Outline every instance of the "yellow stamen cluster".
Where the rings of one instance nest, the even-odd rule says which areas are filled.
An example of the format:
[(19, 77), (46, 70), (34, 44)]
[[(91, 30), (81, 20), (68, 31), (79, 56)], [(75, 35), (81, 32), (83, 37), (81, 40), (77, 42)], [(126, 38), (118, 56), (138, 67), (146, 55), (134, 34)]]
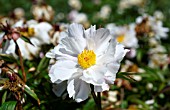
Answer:
[(96, 64), (96, 55), (93, 50), (86, 50), (82, 51), (82, 53), (78, 55), (78, 64), (84, 69), (86, 69), (90, 67), (95, 64)]
[(124, 37), (126, 36), (123, 35), (121, 35), (117, 37), (117, 41), (120, 43), (122, 43), (124, 41)]
[(32, 37), (35, 33), (34, 28), (32, 28), (28, 27), (27, 31), (23, 32), (21, 32), (21, 35), (28, 37)]

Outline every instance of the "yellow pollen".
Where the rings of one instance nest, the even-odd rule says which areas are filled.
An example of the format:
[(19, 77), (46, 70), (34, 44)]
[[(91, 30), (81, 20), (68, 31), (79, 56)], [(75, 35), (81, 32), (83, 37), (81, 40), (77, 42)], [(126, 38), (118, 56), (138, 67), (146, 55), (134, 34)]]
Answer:
[(27, 31), (23, 32), (21, 32), (21, 35), (28, 37), (32, 37), (35, 33), (34, 28), (32, 28), (28, 27)]
[(84, 69), (86, 69), (94, 65), (95, 63), (96, 65), (96, 55), (93, 50), (88, 50), (84, 49), (86, 50), (82, 51), (83, 52), (79, 54), (78, 57), (78, 64)]
[(117, 37), (117, 41), (120, 43), (124, 41), (124, 37), (126, 36), (123, 35), (121, 35)]
[(29, 36), (33, 36), (35, 33), (34, 28), (30, 28), (29, 26), (28, 31)]

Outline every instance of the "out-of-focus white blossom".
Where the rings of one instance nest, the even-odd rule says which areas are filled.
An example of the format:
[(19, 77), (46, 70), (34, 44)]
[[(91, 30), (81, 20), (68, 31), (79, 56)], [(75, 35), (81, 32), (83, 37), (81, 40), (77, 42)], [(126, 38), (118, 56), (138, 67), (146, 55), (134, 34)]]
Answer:
[[(25, 25), (23, 20), (18, 21), (15, 25), (14, 23), (13, 27), (28, 28), (28, 30), (31, 29), (31, 31), (29, 32), (25, 31), (20, 33), (22, 35), (27, 35), (24, 37), (29, 37), (30, 41), (34, 44), (34, 46), (30, 44), (25, 42), (25, 41), (20, 38), (16, 41), (21, 51), (22, 56), (26, 59), (31, 59), (34, 57), (32, 56), (37, 56), (40, 50), (40, 46), (43, 44), (48, 44), (52, 41), (50, 41), (50, 36), (48, 34), (49, 30), (53, 28), (52, 27), (49, 23), (44, 22), (38, 23), (37, 21), (33, 20), (30, 21), (26, 23)], [(17, 55), (15, 53), (16, 45), (13, 40), (10, 40), (8, 44), (8, 47), (5, 52), (7, 54), (11, 54), (16, 57)]]
[(108, 100), (111, 102), (115, 102), (119, 99), (117, 99), (118, 91), (109, 91), (108, 94)]
[(153, 84), (151, 83), (147, 83), (146, 88), (149, 89), (153, 89)]
[[(157, 39), (159, 39), (164, 38), (164, 39), (168, 37), (168, 34), (167, 33), (169, 32), (169, 28), (163, 27), (163, 22), (161, 20), (154, 16), (150, 16), (146, 14), (144, 14), (144, 15), (137, 18), (136, 21), (137, 24), (140, 24), (145, 20), (147, 24), (146, 24), (150, 30), (149, 31), (151, 32), (147, 33), (151, 35), (148, 35), (152, 37), (153, 36)], [(142, 28), (144, 28), (143, 26)]]
[(83, 24), (84, 27), (89, 27), (90, 26), (87, 15), (84, 13), (80, 13), (76, 10), (72, 10), (69, 14), (69, 20), (73, 23), (78, 23)]
[(164, 16), (162, 12), (160, 11), (155, 11), (154, 13), (154, 17), (159, 20), (163, 20), (164, 18)]
[(112, 10), (110, 6), (108, 5), (104, 5), (103, 7), (102, 5), (100, 12), (97, 13), (97, 16), (102, 19), (108, 19)]
[(167, 52), (166, 54), (166, 49), (161, 45), (157, 45), (156, 47), (152, 48), (151, 47), (148, 53), (149, 53), (149, 62), (148, 66), (152, 68), (159, 68), (166, 69), (169, 63), (169, 58)]
[(82, 4), (80, 0), (69, 0), (68, 2), (69, 6), (76, 10), (80, 10), (82, 6)]
[(131, 24), (127, 26), (116, 26), (116, 25), (112, 23), (110, 24), (109, 24), (105, 27), (109, 29), (112, 36), (115, 37), (116, 37), (116, 38), (118, 42), (123, 44), (125, 47), (132, 48), (137, 48), (138, 46), (138, 39), (136, 38), (135, 25), (133, 24)]
[(118, 8), (118, 12), (121, 13), (126, 9), (131, 7), (134, 6), (142, 7), (145, 3), (145, 0), (121, 0), (119, 3)]
[(40, 21), (51, 21), (52, 20), (54, 16), (54, 12), (53, 8), (49, 5), (42, 4), (44, 5), (33, 5), (32, 10), (31, 10), (33, 15), (35, 19), (35, 20)]
[(17, 20), (23, 19), (25, 15), (25, 12), (23, 8), (15, 8), (13, 12), (13, 13)]

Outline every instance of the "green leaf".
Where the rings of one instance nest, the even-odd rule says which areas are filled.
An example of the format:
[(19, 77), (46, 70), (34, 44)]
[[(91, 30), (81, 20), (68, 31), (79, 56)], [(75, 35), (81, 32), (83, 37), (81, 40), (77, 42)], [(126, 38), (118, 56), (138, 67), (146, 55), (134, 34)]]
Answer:
[(24, 89), (26, 93), (30, 95), (30, 96), (36, 100), (37, 100), (37, 102), (40, 106), (40, 100), (39, 99), (33, 90), (32, 90), (26, 85), (25, 84), (25, 89)]
[(94, 110), (95, 106), (94, 100), (92, 99), (90, 99), (86, 104), (85, 106), (84, 104), (83, 110)]
[(7, 91), (5, 91), (2, 97), (2, 104), (5, 103), (6, 98), (7, 94)]
[(29, 43), (34, 46), (32, 42), (31, 43), (30, 39), (24, 36), (22, 36), (21, 39), (22, 39), (26, 42)]
[(39, 64), (37, 68), (37, 70), (35, 74), (35, 77), (37, 75), (42, 71), (46, 69), (47, 69), (47, 68), (49, 64), (50, 59), (46, 57), (42, 58), (42, 59)]
[(136, 82), (136, 80), (131, 77), (132, 76), (121, 74), (117, 74), (117, 78), (121, 78), (126, 80)]
[(142, 105), (143, 110), (150, 110), (149, 106), (144, 102), (142, 100), (136, 99), (131, 99), (131, 102)]
[(5, 54), (0, 54), (0, 59), (1, 59), (8, 62), (15, 63), (13, 62), (18, 62), (13, 56)]
[(0, 110), (14, 110), (17, 103), (17, 101), (7, 101), (9, 102), (4, 102), (0, 108)]

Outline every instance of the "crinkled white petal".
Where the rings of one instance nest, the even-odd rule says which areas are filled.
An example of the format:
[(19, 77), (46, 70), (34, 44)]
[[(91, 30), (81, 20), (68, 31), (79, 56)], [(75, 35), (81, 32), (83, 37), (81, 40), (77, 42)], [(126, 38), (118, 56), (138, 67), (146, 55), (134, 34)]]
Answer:
[(50, 69), (49, 74), (50, 78), (53, 83), (55, 82), (59, 82), (58, 83), (69, 79), (70, 77), (71, 79), (72, 74), (76, 72), (77, 71), (76, 66), (78, 64), (72, 61), (66, 60), (62, 60), (64, 61), (58, 61), (53, 65), (52, 66)]
[(97, 56), (98, 56), (104, 53), (107, 48), (109, 44), (109, 42), (111, 39), (110, 33), (108, 29), (105, 29), (101, 28), (97, 30), (96, 29), (94, 36), (91, 38), (94, 40), (95, 44), (95, 48), (93, 49), (95, 52)]
[(124, 49), (124, 46), (121, 44), (117, 44), (116, 47), (116, 49), (114, 57), (116, 61), (120, 63), (122, 59), (123, 59), (127, 52), (129, 52), (129, 50), (128, 49)]
[(63, 45), (58, 44), (60, 45), (57, 46), (53, 49), (49, 51), (46, 55), (46, 57), (51, 58), (56, 58), (58, 60), (71, 60), (75, 62), (77, 62), (77, 55), (72, 52), (69, 51), (64, 48)]
[(99, 92), (108, 91), (110, 87), (109, 86), (108, 84), (104, 83), (100, 86), (94, 86), (94, 90), (95, 92)]
[(75, 44), (78, 44), (79, 49), (80, 47), (79, 53), (81, 53), (82, 49), (83, 51), (86, 45), (85, 37), (84, 30), (83, 26), (81, 24), (73, 23), (68, 27), (68, 37), (70, 37), (76, 41), (73, 41), (77, 43)]
[(68, 94), (69, 92), (69, 97), (73, 97), (73, 100), (74, 98), (76, 102), (80, 102), (86, 100), (87, 99), (90, 92), (90, 85), (83, 81), (83, 80), (76, 78), (78, 79), (74, 79), (70, 81), (69, 82), (67, 88)]

